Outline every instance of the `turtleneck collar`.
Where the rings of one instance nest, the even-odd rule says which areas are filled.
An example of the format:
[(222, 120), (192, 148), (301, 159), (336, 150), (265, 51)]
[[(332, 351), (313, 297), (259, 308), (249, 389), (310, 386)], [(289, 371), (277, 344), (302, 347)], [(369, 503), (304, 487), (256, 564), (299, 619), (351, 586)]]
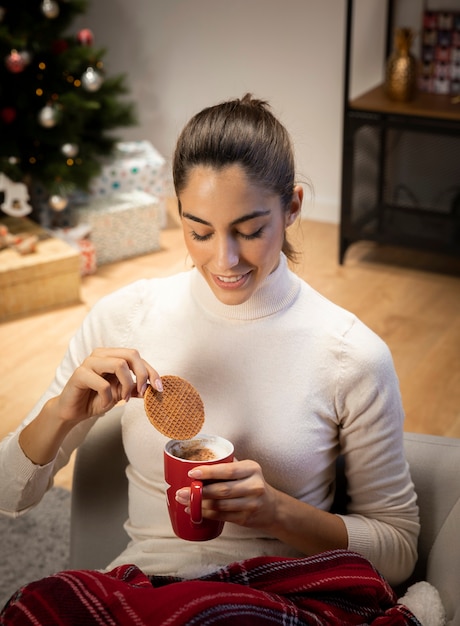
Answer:
[(300, 280), (294, 273), (289, 270), (285, 255), (281, 252), (279, 265), (264, 281), (247, 301), (238, 305), (228, 305), (219, 301), (209, 287), (205, 279), (195, 267), (192, 271), (192, 294), (197, 303), (204, 309), (210, 313), (223, 318), (238, 320), (253, 320), (275, 314), (287, 307), (295, 300), (300, 288)]

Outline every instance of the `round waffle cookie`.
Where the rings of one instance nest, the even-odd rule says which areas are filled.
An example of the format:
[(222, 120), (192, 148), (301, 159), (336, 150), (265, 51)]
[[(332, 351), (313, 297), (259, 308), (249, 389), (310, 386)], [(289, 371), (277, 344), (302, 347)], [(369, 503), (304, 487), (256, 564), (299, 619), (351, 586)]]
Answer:
[(172, 439), (192, 439), (201, 429), (204, 422), (204, 405), (198, 392), (189, 382), (177, 376), (167, 375), (162, 377), (163, 392), (156, 391), (152, 386), (148, 386), (144, 396), (144, 406), (147, 417), (156, 429), (164, 435)]

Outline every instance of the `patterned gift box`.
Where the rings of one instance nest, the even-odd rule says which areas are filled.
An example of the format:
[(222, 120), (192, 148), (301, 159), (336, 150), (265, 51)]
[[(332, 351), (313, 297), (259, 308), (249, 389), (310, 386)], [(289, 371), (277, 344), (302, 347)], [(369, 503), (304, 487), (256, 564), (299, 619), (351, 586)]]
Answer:
[(157, 196), (159, 200), (160, 222), (161, 227), (165, 227), (166, 219), (165, 199), (166, 195), (166, 162), (164, 158), (153, 146), (149, 141), (136, 141), (132, 142), (119, 142), (112, 157), (103, 162), (101, 173), (90, 182), (90, 195), (94, 197), (106, 197), (119, 193), (125, 193), (138, 190)]
[(160, 248), (160, 216), (159, 199), (142, 191), (133, 191), (128, 193), (120, 193), (105, 197), (91, 199), (88, 205), (78, 207), (78, 220), (80, 224), (87, 224), (90, 229), (90, 239), (96, 249), (97, 264), (100, 265), (153, 252)]
[(74, 227), (56, 228), (49, 231), (56, 237), (64, 241), (76, 249), (80, 255), (80, 272), (81, 276), (85, 276), (93, 274), (97, 271), (97, 265), (96, 250), (94, 244), (89, 239), (90, 228), (88, 224), (80, 224)]
[(77, 245), (80, 253), (80, 272), (81, 276), (85, 276), (90, 275), (96, 273), (97, 269), (97, 261), (96, 250), (93, 242), (88, 239), (81, 239), (77, 241)]

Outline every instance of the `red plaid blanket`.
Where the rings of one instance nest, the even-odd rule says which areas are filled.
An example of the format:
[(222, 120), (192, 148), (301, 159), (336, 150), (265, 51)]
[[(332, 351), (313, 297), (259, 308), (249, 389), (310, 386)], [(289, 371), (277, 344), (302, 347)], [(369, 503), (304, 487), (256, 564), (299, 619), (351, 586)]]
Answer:
[(394, 592), (367, 560), (357, 554), (337, 549), (317, 556), (296, 559), (261, 557), (231, 564), (210, 575), (192, 581), (161, 577), (148, 577), (133, 565), (120, 566), (108, 573), (93, 571), (66, 571), (26, 585), (13, 596), (0, 615), (0, 625), (66, 626), (73, 625), (130, 626), (153, 625), (157, 626), (205, 625), (272, 626), (276, 624), (287, 626), (321, 625), (336, 626), (371, 624), (377, 626), (421, 626), (408, 608), (397, 604)]

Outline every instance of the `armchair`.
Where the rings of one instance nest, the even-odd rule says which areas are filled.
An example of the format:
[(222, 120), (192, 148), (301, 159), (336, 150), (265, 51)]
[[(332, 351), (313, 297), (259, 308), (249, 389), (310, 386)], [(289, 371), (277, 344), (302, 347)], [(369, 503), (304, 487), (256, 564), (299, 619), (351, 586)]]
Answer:
[[(419, 542), (419, 558), (410, 584), (425, 579), (438, 589), (448, 616), (447, 626), (460, 626), (460, 439), (410, 433), (404, 433), (406, 453), (418, 497), (421, 522), (421, 532)], [(129, 539), (122, 525), (128, 516), (128, 497), (125, 471), (127, 460), (122, 446), (120, 420), (123, 408), (116, 407), (97, 422), (77, 452), (72, 489), (70, 565), (71, 569), (102, 569), (126, 547)]]

